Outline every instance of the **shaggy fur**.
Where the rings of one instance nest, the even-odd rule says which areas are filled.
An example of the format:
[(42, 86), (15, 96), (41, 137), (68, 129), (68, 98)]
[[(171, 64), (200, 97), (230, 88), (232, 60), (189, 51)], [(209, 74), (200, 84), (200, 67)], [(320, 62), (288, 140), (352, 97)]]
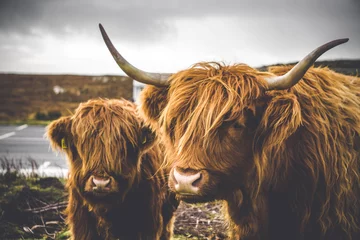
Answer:
[(227, 66), (217, 63), (199, 63), (188, 69), (172, 75), (169, 87), (161, 88), (147, 85), (141, 96), (141, 113), (147, 122), (161, 137), (166, 147), (166, 166), (207, 172), (210, 180), (197, 197), (181, 199), (192, 202), (198, 202), (224, 198), (230, 225), (230, 239), (360, 239), (360, 78), (342, 75), (325, 68), (311, 68), (297, 85), (287, 90), (268, 91), (264, 77), (282, 75), (290, 70), (292, 66), (271, 67), (268, 72), (262, 72), (242, 64)]
[[(116, 100), (96, 99), (80, 104), (75, 113), (70, 117), (63, 117), (51, 123), (47, 129), (47, 134), (53, 149), (60, 150), (66, 152), (69, 162), (69, 177), (67, 181), (67, 187), (69, 194), (69, 201), (66, 211), (67, 219), (72, 235), (72, 239), (80, 240), (103, 239), (170, 239), (172, 231), (173, 219), (173, 213), (176, 209), (178, 204), (173, 194), (168, 193), (166, 183), (168, 174), (165, 169), (159, 170), (163, 157), (161, 146), (157, 143), (151, 130), (144, 126), (136, 111), (135, 105), (125, 100)], [(94, 185), (92, 177), (101, 178), (108, 177), (111, 181), (105, 193), (93, 191)]]

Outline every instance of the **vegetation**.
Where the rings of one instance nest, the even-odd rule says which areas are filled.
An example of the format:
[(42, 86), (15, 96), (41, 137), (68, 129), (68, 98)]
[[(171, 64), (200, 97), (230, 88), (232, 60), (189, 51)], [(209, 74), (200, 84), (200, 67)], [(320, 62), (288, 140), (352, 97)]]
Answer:
[(39, 75), (17, 74), (0, 74), (0, 94), (2, 98), (2, 104), (0, 106), (0, 121), (7, 123), (12, 123), (15, 121), (21, 120), (27, 123), (30, 121), (41, 121), (55, 119), (61, 116), (69, 115), (80, 103), (92, 98), (102, 97), (107, 98), (119, 98), (132, 99), (132, 81), (130, 78), (121, 76), (91, 76), (69, 75)]
[(61, 212), (62, 208), (66, 205), (66, 196), (63, 184), (59, 179), (50, 177), (42, 178), (35, 175), (24, 176), (16, 172), (7, 172), (0, 175), (0, 239), (63, 239), (66, 235), (66, 230)]
[(50, 111), (47, 113), (41, 112), (37, 112), (35, 116), (35, 119), (38, 120), (54, 120), (59, 118), (60, 116), (61, 118), (61, 112), (59, 111)]
[[(69, 233), (64, 222), (64, 216), (62, 212), (66, 206), (67, 202), (67, 194), (64, 188), (65, 178), (44, 177), (37, 174), (38, 165), (35, 160), (31, 159), (24, 161), (17, 159), (8, 159), (2, 156), (0, 159), (0, 239), (68, 239)], [(220, 213), (220, 204), (216, 202), (212, 203), (198, 204), (189, 204), (181, 203), (176, 213), (176, 217), (173, 240), (198, 239), (225, 239), (226, 227)], [(21, 172), (22, 168), (32, 169), (26, 173)]]
[(25, 124), (32, 125), (37, 125), (46, 126), (52, 121), (50, 120), (35, 120), (31, 119), (33, 120), (0, 120), (0, 125), (21, 125)]

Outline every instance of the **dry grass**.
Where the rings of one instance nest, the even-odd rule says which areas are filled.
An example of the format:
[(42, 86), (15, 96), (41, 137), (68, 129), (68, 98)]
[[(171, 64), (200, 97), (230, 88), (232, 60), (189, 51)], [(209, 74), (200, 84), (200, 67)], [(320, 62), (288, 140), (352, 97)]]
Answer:
[[(29, 158), (24, 160), (4, 157), (0, 157), (0, 239), (68, 239), (68, 234), (62, 213), (67, 204), (67, 194), (64, 188), (65, 178), (42, 177), (37, 174), (39, 165), (36, 160)], [(174, 230), (174, 240), (193, 239), (225, 239), (226, 226), (224, 223), (221, 212), (221, 202), (215, 202), (200, 204), (187, 204), (182, 202), (176, 212), (176, 218)], [(32, 169), (24, 173), (22, 169)]]
[(35, 117), (41, 115), (46, 115), (52, 112), (62, 113), (60, 115), (67, 115), (75, 109), (80, 102), (84, 102), (91, 98), (103, 97), (110, 98), (119, 98), (132, 99), (132, 81), (130, 78), (121, 76), (91, 76), (69, 75), (36, 75), (14, 74), (0, 74), (0, 92), (2, 103), (0, 106), (0, 121), (17, 121), (42, 120)]

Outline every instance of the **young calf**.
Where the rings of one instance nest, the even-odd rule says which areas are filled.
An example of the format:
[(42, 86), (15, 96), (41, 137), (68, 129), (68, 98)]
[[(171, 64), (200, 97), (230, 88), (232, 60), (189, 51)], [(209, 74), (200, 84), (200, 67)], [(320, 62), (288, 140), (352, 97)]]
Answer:
[(161, 146), (157, 143), (154, 135), (143, 123), (137, 113), (135, 104), (125, 100), (118, 100), (96, 99), (80, 104), (73, 116), (63, 117), (51, 123), (47, 129), (47, 134), (53, 149), (60, 150), (66, 153), (69, 161), (69, 177), (67, 183), (67, 187), (69, 194), (69, 202), (66, 210), (67, 220), (73, 239), (79, 240), (104, 239), (170, 239), (173, 225), (173, 214), (178, 205), (173, 194), (167, 192), (167, 171), (160, 167), (163, 160)]

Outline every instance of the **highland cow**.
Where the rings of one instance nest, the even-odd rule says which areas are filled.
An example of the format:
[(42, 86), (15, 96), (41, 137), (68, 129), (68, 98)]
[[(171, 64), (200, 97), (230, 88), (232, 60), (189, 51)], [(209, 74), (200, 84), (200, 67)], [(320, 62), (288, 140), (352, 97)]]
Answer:
[(72, 239), (80, 240), (103, 239), (150, 239), (170, 239), (172, 231), (173, 219), (173, 214), (178, 204), (174, 194), (167, 191), (167, 174), (160, 166), (164, 160), (161, 147), (157, 142), (154, 134), (143, 122), (137, 113), (135, 104), (125, 100), (114, 100), (96, 99), (80, 104), (72, 116), (64, 117), (52, 122), (47, 129), (47, 134), (53, 149), (64, 151), (67, 155), (69, 162), (69, 176), (67, 182), (67, 187), (69, 194), (69, 200), (66, 211), (66, 220), (72, 235)]
[(229, 239), (274, 239), (278, 240), (317, 239), (337, 240), (342, 239), (360, 239), (360, 78), (337, 73), (327, 68), (311, 68), (318, 57), (328, 50), (349, 40), (341, 39), (330, 42), (316, 49), (294, 66), (284, 66), (272, 67), (263, 72), (243, 64), (237, 64), (229, 66), (217, 63), (199, 63), (188, 69), (174, 74), (165, 74), (144, 72), (132, 66), (117, 52), (101, 25), (100, 27), (105, 41), (115, 60), (125, 73), (136, 80), (149, 84), (142, 93), (140, 102), (142, 115), (153, 130), (157, 132), (165, 146), (166, 152), (165, 165), (172, 168), (168, 183), (171, 190), (177, 194), (178, 199), (190, 202), (200, 202), (222, 199), (225, 205), (229, 222)]

